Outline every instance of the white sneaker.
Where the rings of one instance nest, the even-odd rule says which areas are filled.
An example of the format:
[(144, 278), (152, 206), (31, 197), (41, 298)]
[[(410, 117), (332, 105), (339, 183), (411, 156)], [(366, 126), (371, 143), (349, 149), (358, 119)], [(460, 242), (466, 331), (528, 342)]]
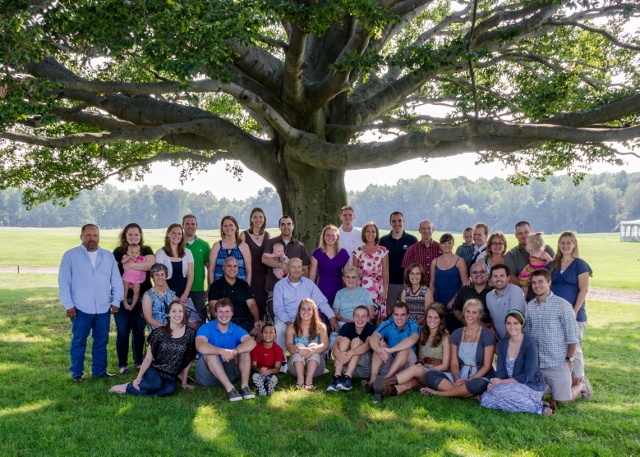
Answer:
[(280, 373), (287, 373), (287, 362), (283, 362), (280, 369)]
[(252, 380), (256, 387), (259, 396), (266, 396), (267, 394), (264, 383), (263, 378), (259, 373), (254, 373), (252, 377)]
[(278, 377), (274, 374), (269, 380), (267, 383), (267, 395), (271, 395), (274, 393), (276, 386), (278, 382)]

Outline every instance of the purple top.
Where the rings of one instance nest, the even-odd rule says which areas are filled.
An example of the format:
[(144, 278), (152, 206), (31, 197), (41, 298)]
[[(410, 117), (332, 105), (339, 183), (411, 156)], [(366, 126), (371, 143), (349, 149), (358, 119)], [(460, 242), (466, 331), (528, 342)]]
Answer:
[(342, 273), (342, 269), (350, 261), (350, 255), (345, 249), (341, 249), (333, 258), (329, 258), (319, 247), (313, 251), (312, 255), (318, 262), (318, 278), (317, 285), (320, 290), (327, 299), (330, 304), (332, 304), (338, 291), (343, 288)]

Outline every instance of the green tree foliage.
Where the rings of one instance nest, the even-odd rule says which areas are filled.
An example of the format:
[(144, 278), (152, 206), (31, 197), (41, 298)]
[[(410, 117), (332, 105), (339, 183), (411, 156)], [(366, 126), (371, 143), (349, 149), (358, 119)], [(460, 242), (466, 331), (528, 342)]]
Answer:
[[(365, 191), (349, 193), (349, 199), (356, 212), (356, 225), (361, 226), (369, 220), (375, 221), (383, 232), (388, 229), (389, 213), (400, 210), (408, 221), (407, 229), (416, 230), (421, 219), (428, 218), (434, 222), (437, 229), (459, 233), (462, 229), (479, 221), (488, 223), (492, 231), (512, 232), (516, 222), (523, 219), (530, 220), (536, 229), (554, 234), (564, 230), (574, 230), (580, 232), (610, 232), (621, 219), (640, 219), (640, 173), (624, 173), (629, 188), (624, 193), (617, 188), (622, 173), (590, 175), (576, 188), (570, 176), (554, 177), (544, 182), (535, 181), (528, 186), (512, 186), (506, 180), (498, 179), (472, 181), (465, 178), (438, 180), (425, 176), (411, 180), (403, 180), (395, 186), (370, 185)], [(99, 189), (82, 192), (64, 208), (48, 203), (26, 210), (21, 200), (21, 192), (15, 189), (0, 191), (0, 225), (48, 227), (79, 226), (94, 220), (101, 228), (118, 229), (135, 220), (146, 228), (165, 228), (171, 223), (181, 221), (183, 215), (190, 213), (197, 215), (200, 229), (218, 229), (222, 217), (229, 214), (235, 216), (242, 227), (247, 228), (251, 208), (258, 206), (265, 210), (269, 227), (275, 227), (282, 213), (280, 200), (273, 188), (263, 188), (256, 196), (242, 200), (217, 199), (210, 191), (199, 194), (155, 186), (126, 191), (107, 185)], [(337, 214), (330, 221), (339, 225)]]
[[(632, 21), (640, 14), (638, 2), (551, 0), (318, 0), (0, 0), (0, 188), (20, 187), (26, 205), (70, 199), (116, 175), (125, 180), (140, 179), (153, 161), (168, 161), (181, 168), (183, 177), (221, 160), (229, 161), (230, 172), (241, 175), (243, 165), (265, 177), (279, 194), (283, 212), (295, 215), (301, 240), (310, 241), (348, 199), (343, 179), (346, 170), (380, 167), (419, 157), (427, 159), (477, 151), (482, 161), (499, 160), (516, 168), (511, 181), (522, 184), (564, 169), (578, 182), (594, 161), (621, 164), (621, 157), (632, 152), (640, 136), (639, 43)], [(476, 194), (458, 193), (462, 181), (416, 204), (427, 205), (435, 198), (446, 224), (456, 225), (469, 206), (479, 218), (496, 202), (489, 189)], [(157, 203), (142, 193), (134, 203), (148, 209)], [(166, 217), (160, 212), (139, 214), (149, 224)], [(533, 208), (542, 201), (536, 192), (520, 200)], [(162, 204), (182, 205), (183, 196), (170, 202), (162, 196)]]

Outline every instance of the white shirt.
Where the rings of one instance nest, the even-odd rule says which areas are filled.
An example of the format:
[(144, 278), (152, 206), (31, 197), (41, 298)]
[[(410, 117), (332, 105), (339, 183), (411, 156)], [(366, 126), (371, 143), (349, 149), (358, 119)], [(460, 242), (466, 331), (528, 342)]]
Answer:
[(344, 248), (349, 254), (349, 260), (348, 265), (353, 267), (353, 253), (356, 249), (364, 244), (361, 237), (361, 231), (354, 228), (349, 232), (345, 232), (341, 226), (338, 230), (340, 235), (339, 244), (340, 248)]

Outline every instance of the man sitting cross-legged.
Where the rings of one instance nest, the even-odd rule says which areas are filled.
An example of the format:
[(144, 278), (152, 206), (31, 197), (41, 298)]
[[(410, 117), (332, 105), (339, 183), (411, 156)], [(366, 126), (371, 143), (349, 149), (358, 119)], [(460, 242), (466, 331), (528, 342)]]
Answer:
[(392, 377), (416, 363), (415, 345), (419, 339), (420, 327), (415, 321), (408, 319), (408, 308), (405, 303), (399, 302), (394, 305), (392, 318), (382, 323), (373, 334), (370, 339), (370, 344), (373, 351), (370, 381), (362, 384), (366, 392), (375, 394), (375, 400), (379, 402), (382, 398), (382, 392), (386, 378)]
[[(197, 381), (201, 386), (209, 387), (223, 385), (227, 391), (230, 401), (255, 398), (248, 385), (251, 368), (251, 362), (250, 353), (257, 344), (245, 330), (231, 322), (233, 315), (233, 305), (230, 299), (222, 298), (215, 303), (216, 319), (200, 327), (197, 333), (195, 341), (196, 347), (199, 353), (199, 359), (195, 372)], [(241, 378), (241, 388), (240, 393), (236, 390), (232, 383)]]
[(334, 391), (339, 390), (348, 391), (352, 389), (352, 380), (354, 376), (360, 378), (368, 378), (371, 374), (371, 353), (370, 338), (376, 329), (369, 321), (369, 310), (366, 306), (360, 305), (353, 310), (353, 322), (347, 322), (341, 327), (339, 335), (332, 348), (335, 359), (335, 373), (333, 379), (326, 391)]

